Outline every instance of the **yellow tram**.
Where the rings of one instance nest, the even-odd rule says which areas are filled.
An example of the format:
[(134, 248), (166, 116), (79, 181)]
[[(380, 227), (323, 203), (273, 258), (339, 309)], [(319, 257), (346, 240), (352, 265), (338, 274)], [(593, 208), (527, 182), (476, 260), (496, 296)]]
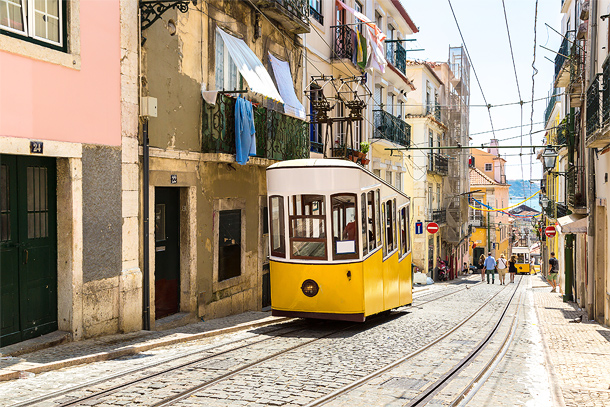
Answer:
[(530, 249), (527, 247), (512, 247), (512, 254), (516, 256), (517, 259), (516, 264), (517, 270), (517, 274), (535, 274), (536, 272), (534, 268), (530, 266)]
[(412, 303), (411, 244), (409, 223), (410, 217), (410, 198), (360, 166), (347, 160), (327, 159), (301, 159), (277, 163), (267, 168), (267, 188), (269, 203), (270, 267), (272, 315), (311, 318), (345, 320), (363, 322), (367, 316)]

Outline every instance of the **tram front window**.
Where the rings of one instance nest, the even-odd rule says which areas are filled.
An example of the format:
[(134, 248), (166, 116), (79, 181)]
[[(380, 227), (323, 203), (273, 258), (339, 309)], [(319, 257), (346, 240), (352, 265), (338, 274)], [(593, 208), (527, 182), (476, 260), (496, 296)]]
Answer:
[(326, 245), (325, 204), (324, 196), (318, 195), (297, 195), (292, 197), (289, 207), (290, 236), (291, 254), (291, 258), (327, 260)]
[(334, 259), (349, 259), (358, 258), (358, 237), (356, 221), (356, 195), (352, 194), (341, 194), (331, 196), (332, 214), (333, 250), (333, 255)]

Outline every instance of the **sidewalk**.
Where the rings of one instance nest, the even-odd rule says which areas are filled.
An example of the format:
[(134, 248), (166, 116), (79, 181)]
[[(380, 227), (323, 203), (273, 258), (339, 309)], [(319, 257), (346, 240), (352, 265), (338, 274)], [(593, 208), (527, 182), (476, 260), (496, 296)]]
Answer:
[[(60, 343), (66, 341), (61, 339), (65, 334), (58, 332), (28, 341), (26, 345), (36, 349), (38, 342), (51, 341), (60, 342), (56, 345), (24, 354), (21, 349), (24, 343), (0, 348), (4, 354), (0, 354), (0, 381), (13, 380), (29, 373), (38, 373), (99, 361), (112, 359), (142, 352), (158, 347), (170, 345), (263, 326), (288, 320), (292, 318), (272, 317), (270, 312), (251, 311), (240, 314), (193, 324), (163, 331), (141, 331), (125, 334), (118, 334), (74, 342)], [(16, 353), (19, 356), (9, 356)]]
[[(563, 303), (561, 294), (549, 292), (551, 287), (540, 277), (534, 280), (532, 286), (540, 330), (550, 360), (549, 371), (554, 389), (556, 406), (610, 406), (610, 334), (610, 330), (594, 322), (586, 320), (586, 312), (573, 303)], [(574, 322), (578, 317), (582, 317), (582, 323)]]

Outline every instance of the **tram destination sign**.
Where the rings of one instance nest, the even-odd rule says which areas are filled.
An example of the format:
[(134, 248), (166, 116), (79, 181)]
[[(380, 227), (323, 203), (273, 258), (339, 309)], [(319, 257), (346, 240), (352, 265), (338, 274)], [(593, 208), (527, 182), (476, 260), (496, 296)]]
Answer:
[(438, 232), (439, 228), (438, 224), (434, 222), (430, 222), (432, 223), (428, 223), (427, 227), (427, 231), (432, 234), (434, 234)]
[(550, 226), (546, 227), (544, 232), (547, 237), (554, 237), (556, 234), (556, 230), (555, 226)]

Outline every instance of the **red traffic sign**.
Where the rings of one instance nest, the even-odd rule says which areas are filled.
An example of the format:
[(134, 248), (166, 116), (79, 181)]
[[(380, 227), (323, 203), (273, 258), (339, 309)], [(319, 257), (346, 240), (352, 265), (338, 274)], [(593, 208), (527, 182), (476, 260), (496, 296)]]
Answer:
[(545, 235), (548, 237), (553, 237), (556, 235), (556, 231), (555, 226), (549, 226), (545, 228)]
[(427, 225), (427, 231), (432, 234), (435, 234), (437, 231), (438, 233), (439, 228), (438, 224), (434, 222), (432, 222)]

